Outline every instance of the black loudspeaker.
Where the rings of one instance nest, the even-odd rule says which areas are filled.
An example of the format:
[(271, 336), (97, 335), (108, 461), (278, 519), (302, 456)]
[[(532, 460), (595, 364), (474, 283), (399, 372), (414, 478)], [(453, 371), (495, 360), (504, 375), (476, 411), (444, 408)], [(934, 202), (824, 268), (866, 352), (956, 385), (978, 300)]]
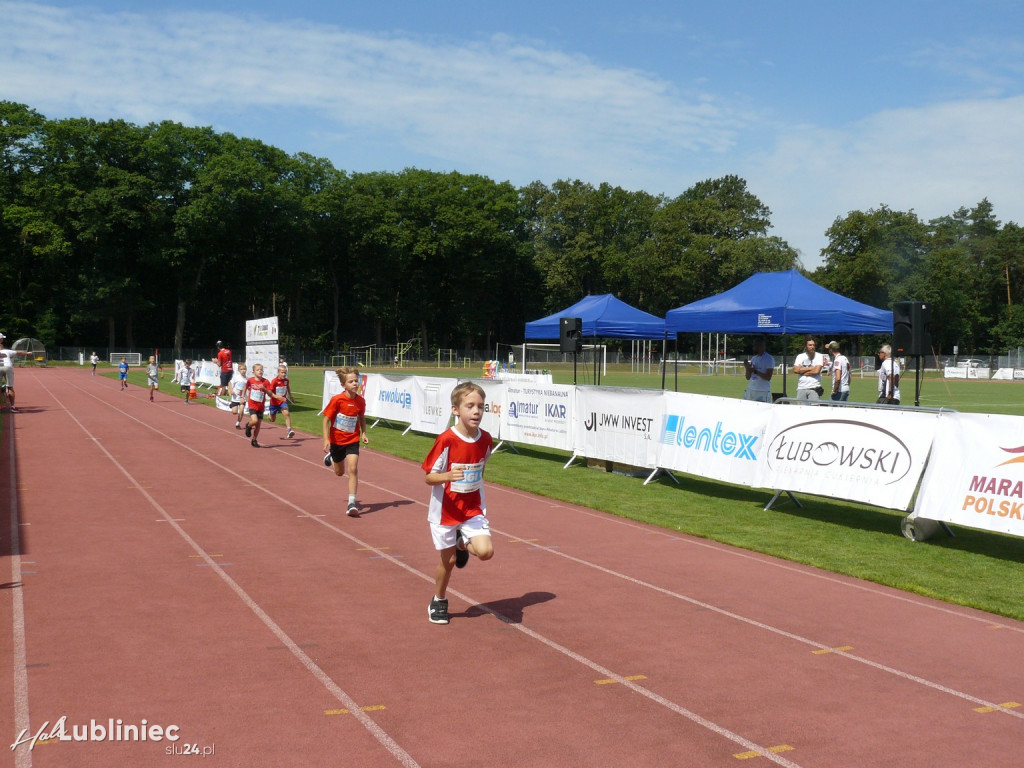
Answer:
[(895, 355), (912, 356), (922, 356), (930, 354), (931, 343), (929, 329), (931, 310), (928, 304), (920, 302), (906, 301), (893, 303), (893, 351)]
[(559, 339), (560, 347), (560, 352), (567, 353), (578, 353), (582, 351), (583, 342), (582, 331), (582, 318), (576, 317), (560, 317), (560, 335)]

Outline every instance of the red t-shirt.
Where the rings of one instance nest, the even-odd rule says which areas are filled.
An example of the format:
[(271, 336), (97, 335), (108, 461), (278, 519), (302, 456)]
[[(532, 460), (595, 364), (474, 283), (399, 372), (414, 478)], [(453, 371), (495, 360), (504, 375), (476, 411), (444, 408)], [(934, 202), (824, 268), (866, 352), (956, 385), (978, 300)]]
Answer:
[(217, 352), (217, 359), (220, 364), (221, 370), (223, 372), (233, 372), (232, 358), (232, 354), (230, 350), (226, 348), (223, 348)]
[(286, 377), (276, 377), (271, 381), (270, 386), (274, 393), (280, 397), (286, 398), (290, 386), (290, 382), (286, 375)]
[(350, 397), (343, 392), (332, 397), (323, 411), (323, 415), (330, 420), (329, 437), (329, 443), (336, 445), (348, 445), (358, 442), (360, 437), (359, 418), (364, 416), (366, 407), (365, 400), (360, 396)]
[(474, 516), (486, 513), (483, 479), (484, 466), (491, 453), (492, 439), (489, 433), (481, 429), (473, 440), (465, 436), (452, 427), (437, 437), (421, 468), (427, 473), (444, 473), (459, 465), (465, 472), (463, 481), (433, 485), (428, 510), (428, 521), (448, 525), (459, 524)]
[(248, 399), (248, 407), (250, 412), (262, 412), (269, 397), (267, 392), (272, 391), (270, 387), (270, 382), (264, 378), (251, 377), (246, 381), (249, 388)]

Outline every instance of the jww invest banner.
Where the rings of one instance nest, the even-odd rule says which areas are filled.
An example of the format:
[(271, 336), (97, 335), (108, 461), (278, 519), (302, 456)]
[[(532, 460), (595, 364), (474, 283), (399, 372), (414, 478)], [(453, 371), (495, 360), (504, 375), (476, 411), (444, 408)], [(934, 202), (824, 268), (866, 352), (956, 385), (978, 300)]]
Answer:
[(938, 419), (938, 414), (885, 409), (831, 408), (824, 406), (772, 406), (754, 486), (779, 490), (798, 491), (858, 501), (895, 509), (907, 509), (925, 465)]

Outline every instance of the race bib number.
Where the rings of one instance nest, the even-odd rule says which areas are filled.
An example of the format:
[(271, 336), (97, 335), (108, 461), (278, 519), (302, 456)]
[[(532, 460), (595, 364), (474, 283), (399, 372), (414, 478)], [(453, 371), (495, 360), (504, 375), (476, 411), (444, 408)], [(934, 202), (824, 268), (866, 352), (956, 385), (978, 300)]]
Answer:
[(358, 422), (358, 417), (354, 416), (348, 416), (340, 413), (335, 416), (334, 425), (335, 430), (348, 433), (355, 433)]
[(460, 469), (464, 471), (463, 479), (459, 481), (452, 481), (450, 484), (451, 491), (457, 493), (468, 493), (479, 490), (483, 484), (483, 478), (484, 462), (469, 464), (452, 463), (452, 470)]
[(265, 398), (266, 394), (263, 390), (251, 389), (250, 392), (249, 399), (256, 403), (263, 402)]
[(287, 392), (287, 387), (284, 387), (280, 386), (275, 388), (275, 391), (278, 396), (285, 396)]

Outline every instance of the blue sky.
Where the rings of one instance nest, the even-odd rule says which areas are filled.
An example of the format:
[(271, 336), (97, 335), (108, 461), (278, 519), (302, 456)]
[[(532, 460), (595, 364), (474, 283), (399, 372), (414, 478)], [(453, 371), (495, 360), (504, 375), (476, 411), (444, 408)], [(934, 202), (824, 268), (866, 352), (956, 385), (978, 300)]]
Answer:
[(1024, 223), (1024, 4), (1010, 0), (865, 2), (735, 0), (655, 2), (411, 2), (335, 3), (298, 0), (282, 4), (262, 0), (146, 3), (105, 0), (89, 3), (0, 1), (0, 99), (24, 102), (50, 117), (122, 118), (139, 123), (170, 119), (260, 139), (290, 152), (310, 152), (348, 171), (400, 170), (408, 166), (477, 173), (518, 185), (572, 178), (675, 196), (702, 179), (737, 173), (772, 211), (773, 232), (800, 250), (805, 266), (816, 267), (827, 229), (837, 217), (884, 204), (932, 219), (989, 197), (1000, 220)]

